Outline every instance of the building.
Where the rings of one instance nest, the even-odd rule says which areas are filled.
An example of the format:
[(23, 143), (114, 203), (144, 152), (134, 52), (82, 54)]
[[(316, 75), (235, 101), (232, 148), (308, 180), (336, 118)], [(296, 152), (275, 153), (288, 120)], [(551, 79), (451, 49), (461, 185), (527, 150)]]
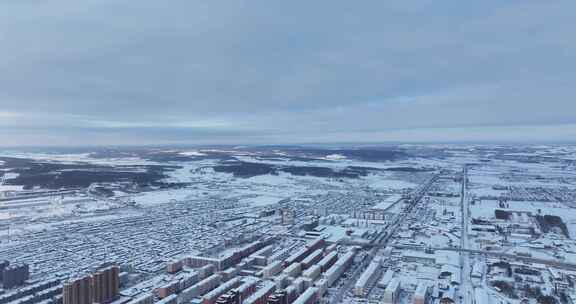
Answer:
[(237, 290), (232, 290), (227, 293), (223, 295), (222, 295), (217, 299), (216, 304), (241, 304), (241, 299), (240, 292)]
[(419, 283), (413, 297), (413, 304), (426, 304), (428, 300), (429, 294), (429, 287), (426, 283), (420, 282), (422, 283)]
[(100, 304), (105, 303), (109, 303), (118, 297), (119, 293), (119, 267), (115, 266), (111, 266), (101, 270), (97, 272), (93, 275), (93, 293), (94, 297), (93, 301)]
[(327, 285), (330, 286), (336, 282), (345, 271), (349, 268), (353, 261), (355, 254), (356, 254), (354, 248), (346, 253), (332, 266), (324, 273), (324, 277), (327, 281)]
[(432, 265), (436, 264), (437, 262), (436, 256), (434, 254), (430, 254), (417, 251), (407, 250), (406, 249), (403, 253), (402, 259), (404, 262), (415, 263), (429, 264)]
[(270, 278), (276, 275), (280, 272), (282, 271), (282, 262), (280, 261), (274, 261), (268, 265), (263, 269), (262, 274), (264, 278)]
[(178, 302), (178, 297), (175, 295), (171, 295), (155, 303), (158, 304), (177, 304)]
[(395, 304), (399, 303), (399, 297), (401, 289), (400, 282), (399, 278), (395, 278), (390, 281), (390, 282), (385, 290), (383, 298), (383, 303), (386, 304)]
[(218, 274), (214, 274), (188, 288), (180, 292), (179, 296), (181, 302), (185, 302), (189, 301), (198, 296), (202, 296), (211, 291), (217, 287), (222, 283), (222, 276)]
[(63, 304), (92, 304), (93, 297), (92, 278), (91, 276), (87, 276), (82, 278), (78, 278), (65, 283), (63, 287)]
[(388, 269), (379, 281), (378, 280), (377, 286), (385, 289), (392, 280), (394, 276), (394, 270), (390, 269)]
[(313, 265), (313, 266), (306, 270), (302, 273), (302, 276), (308, 278), (312, 280), (316, 280), (321, 274), (322, 267), (319, 265)]
[(91, 304), (95, 303), (100, 304), (105, 304), (113, 302), (119, 295), (119, 276), (120, 270), (118, 266), (110, 266), (96, 272), (93, 276), (89, 275), (81, 278), (74, 279), (64, 284), (62, 291), (63, 304)]
[(475, 288), (474, 291), (474, 304), (486, 304), (490, 303), (488, 294), (486, 290), (484, 289), (479, 288)]
[(18, 264), (12, 265), (6, 264), (2, 272), (2, 280), (4, 289), (8, 289), (23, 285), (25, 281), (29, 279), (29, 266), (26, 264)]
[(5, 268), (9, 266), (9, 261), (0, 261), (0, 284), (3, 280), (3, 272)]
[(130, 304), (153, 304), (154, 300), (154, 298), (152, 294), (143, 294), (134, 299), (127, 303)]
[(167, 264), (167, 272), (171, 274), (177, 273), (178, 272), (182, 270), (183, 266), (183, 262), (181, 261), (175, 261)]
[(179, 290), (180, 285), (178, 281), (171, 281), (155, 289), (158, 298), (163, 299), (169, 296), (178, 292)]
[(302, 264), (297, 262), (292, 264), (282, 271), (282, 273), (295, 278), (299, 276), (301, 274), (302, 270)]
[(266, 304), (268, 300), (268, 298), (276, 289), (276, 285), (273, 283), (269, 281), (264, 281), (264, 283), (262, 287), (249, 297), (244, 300), (243, 301), (244, 304)]
[(303, 259), (302, 263), (302, 267), (303, 269), (307, 269), (319, 261), (323, 258), (323, 250), (321, 249), (317, 249), (317, 250), (313, 252), (305, 258)]
[(285, 208), (287, 209), (280, 209), (281, 219), (282, 226), (283, 225), (293, 225), (295, 222), (295, 213), (293, 210), (289, 209)]
[(237, 265), (243, 259), (251, 255), (255, 252), (270, 244), (273, 239), (266, 239), (268, 240), (257, 241), (247, 244), (240, 248), (232, 252), (226, 254), (217, 258), (206, 257), (196, 256), (191, 256), (187, 257), (182, 261), (184, 265), (190, 267), (195, 268), (199, 268), (210, 264), (214, 265), (216, 271), (222, 271), (229, 268)]
[(293, 303), (296, 304), (312, 304), (316, 302), (317, 300), (317, 295), (318, 289), (314, 287), (310, 288), (309, 288), (296, 299)]
[(184, 265), (185, 265), (192, 268), (198, 268), (203, 267), (207, 265), (214, 265), (215, 268), (219, 266), (220, 261), (219, 260), (215, 258), (196, 256), (189, 256), (191, 257), (186, 257), (184, 260)]
[(234, 278), (226, 282), (220, 284), (215, 288), (207, 293), (202, 297), (202, 303), (205, 304), (215, 304), (219, 298), (221, 296), (225, 294), (229, 291), (234, 288), (237, 288), (242, 283), (240, 279), (238, 278)]
[(216, 269), (216, 267), (212, 264), (208, 264), (206, 265), (201, 267), (197, 269), (198, 275), (199, 275), (199, 279), (204, 279), (214, 274)]
[(439, 303), (443, 304), (447, 304), (456, 303), (456, 293), (454, 288), (451, 288), (446, 291), (442, 293)]
[(59, 279), (53, 279), (49, 280), (44, 280), (13, 290), (7, 292), (0, 288), (0, 304), (13, 303), (23, 304), (32, 303), (42, 303), (47, 304), (46, 301), (53, 299), (62, 293), (62, 287)]
[(257, 288), (258, 283), (262, 281), (258, 278), (254, 277), (243, 277), (242, 281), (244, 283), (234, 290), (238, 292), (239, 296), (242, 301), (247, 298), (255, 292)]
[(353, 218), (359, 219), (372, 220), (387, 220), (394, 216), (394, 213), (390, 212), (391, 208), (403, 199), (401, 195), (391, 195), (380, 202), (371, 208), (367, 210), (354, 210), (352, 214)]
[(323, 259), (318, 262), (318, 264), (321, 268), (321, 272), (325, 272), (328, 269), (333, 265), (335, 264), (338, 259), (338, 255), (337, 251), (335, 249), (331, 250), (327, 250), (327, 252), (329, 252)]
[(362, 274), (355, 285), (354, 292), (355, 296), (360, 297), (365, 297), (369, 291), (368, 289), (378, 278), (381, 274), (381, 266), (379, 261), (374, 261), (370, 263), (370, 264)]
[(287, 290), (279, 290), (268, 298), (268, 304), (288, 304), (288, 293), (285, 291)]

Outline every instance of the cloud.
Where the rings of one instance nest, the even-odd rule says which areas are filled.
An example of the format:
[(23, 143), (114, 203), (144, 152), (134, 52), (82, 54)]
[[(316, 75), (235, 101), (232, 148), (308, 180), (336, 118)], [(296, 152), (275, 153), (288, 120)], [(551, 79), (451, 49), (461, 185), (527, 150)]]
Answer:
[(17, 119), (20, 115), (19, 113), (11, 112), (4, 112), (0, 111), (0, 119), (4, 120), (4, 121)]
[[(27, 131), (36, 143), (42, 143), (42, 133), (48, 138), (61, 137), (73, 143), (90, 143), (93, 139), (86, 134), (96, 134), (105, 142), (105, 134), (120, 141), (157, 142), (171, 139), (179, 142), (195, 136), (217, 136), (219, 141), (288, 140), (288, 136), (305, 139), (313, 134), (354, 134), (358, 138), (373, 138), (373, 134), (427, 128), (432, 131), (468, 127), (485, 128), (486, 134), (493, 134), (490, 127), (571, 125), (575, 118), (576, 41), (570, 38), (576, 2), (567, 0), (545, 2), (532, 0), (517, 2), (491, 0), (464, 4), (460, 1), (407, 0), (400, 3), (369, 1), (354, 3), (327, 1), (302, 2), (194, 1), (159, 1), (61, 0), (42, 2), (25, 0), (2, 2), (0, 7), (0, 126), (4, 127), (1, 137), (9, 142)], [(531, 131), (527, 136), (550, 138)], [(423, 140), (434, 136), (420, 131)]]
[(86, 127), (95, 128), (114, 129), (137, 128), (170, 128), (193, 129), (217, 129), (229, 127), (231, 126), (228, 122), (222, 121), (195, 120), (185, 121), (170, 121), (166, 122), (156, 121), (111, 121), (91, 120), (87, 121), (81, 122), (81, 124), (85, 124)]

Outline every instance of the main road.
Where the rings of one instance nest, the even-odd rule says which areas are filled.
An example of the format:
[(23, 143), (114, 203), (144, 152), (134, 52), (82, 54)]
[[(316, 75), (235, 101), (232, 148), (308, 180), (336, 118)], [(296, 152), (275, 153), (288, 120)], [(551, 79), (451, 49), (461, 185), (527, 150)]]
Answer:
[(494, 251), (478, 250), (462, 248), (453, 248), (448, 247), (444, 248), (432, 248), (433, 250), (438, 251), (456, 251), (469, 254), (482, 255), (488, 257), (494, 257), (508, 259), (514, 261), (520, 261), (526, 263), (530, 263), (541, 264), (555, 267), (573, 271), (576, 271), (576, 264), (572, 263), (554, 260), (537, 258), (522, 256), (506, 253)]
[[(357, 267), (354, 272), (346, 281), (332, 300), (335, 303), (340, 303), (344, 297), (346, 293), (352, 289), (353, 285), (357, 282), (363, 271), (371, 262), (376, 256), (379, 249), (386, 247), (388, 243), (398, 228), (402, 225), (415, 206), (419, 204), (430, 188), (437, 179), (439, 175), (435, 173), (426, 183), (414, 190), (409, 199), (404, 200), (408, 205), (393, 221), (388, 227), (387, 231), (382, 231), (379, 236), (374, 239), (370, 244), (363, 243), (359, 243), (358, 246), (372, 247), (369, 252), (367, 257), (363, 260), (362, 264)], [(354, 242), (345, 242), (345, 241), (340, 244), (347, 245), (354, 245)]]
[[(462, 171), (461, 192), (461, 226), (462, 228), (460, 248), (465, 249), (469, 248), (468, 235), (468, 224), (470, 220), (469, 200), (467, 194), (468, 166), (465, 164)], [(474, 286), (473, 288), (470, 278), (471, 269), (470, 264), (470, 256), (468, 251), (462, 250), (460, 253), (461, 276), (460, 280), (461, 284), (460, 293), (461, 299), (461, 303), (472, 303)]]

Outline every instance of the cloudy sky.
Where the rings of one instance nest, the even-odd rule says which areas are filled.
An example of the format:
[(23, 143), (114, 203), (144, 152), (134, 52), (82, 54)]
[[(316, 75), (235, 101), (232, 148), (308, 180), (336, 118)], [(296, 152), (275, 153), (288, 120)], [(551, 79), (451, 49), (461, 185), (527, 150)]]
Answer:
[(379, 142), (398, 141), (416, 142), (477, 141), (573, 141), (576, 137), (576, 40), (574, 36), (575, 0), (471, 1), (452, 0), (354, 1), (208, 1), (174, 0), (169, 1), (85, 0), (19, 0), (0, 2), (0, 145), (166, 144), (171, 143), (233, 143)]

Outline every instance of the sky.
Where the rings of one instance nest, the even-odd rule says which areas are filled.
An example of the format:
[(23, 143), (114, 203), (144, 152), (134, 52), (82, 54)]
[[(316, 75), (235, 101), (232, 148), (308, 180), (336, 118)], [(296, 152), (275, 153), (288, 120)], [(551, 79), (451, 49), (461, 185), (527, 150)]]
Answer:
[(344, 142), (567, 142), (576, 139), (576, 40), (574, 36), (575, 0), (473, 1), (450, 0), (356, 1), (261, 1), (37, 0), (0, 1), (0, 146), (187, 144), (262, 144)]

